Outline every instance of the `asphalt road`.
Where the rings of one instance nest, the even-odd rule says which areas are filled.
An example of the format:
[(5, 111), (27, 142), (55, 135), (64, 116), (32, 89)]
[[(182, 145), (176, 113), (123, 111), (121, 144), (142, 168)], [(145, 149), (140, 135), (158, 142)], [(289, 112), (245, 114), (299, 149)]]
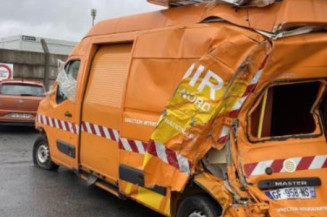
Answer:
[(37, 134), (32, 128), (14, 127), (8, 127), (0, 126), (0, 217), (61, 217), (63, 216), (76, 217), (160, 217), (161, 216), (130, 200), (123, 201), (96, 187), (89, 187), (72, 172), (61, 167), (57, 172), (44, 171), (33, 166), (32, 157), (32, 147)]

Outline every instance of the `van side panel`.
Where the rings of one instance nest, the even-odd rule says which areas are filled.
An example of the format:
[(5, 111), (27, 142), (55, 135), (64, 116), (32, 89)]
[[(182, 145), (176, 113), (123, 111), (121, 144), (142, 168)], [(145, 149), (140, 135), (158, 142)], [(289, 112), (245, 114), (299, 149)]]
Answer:
[(100, 48), (95, 57), (92, 64), (90, 74), (89, 81), (86, 88), (86, 92), (82, 112), (81, 137), (81, 142), (80, 159), (81, 165), (84, 169), (92, 171), (105, 177), (112, 182), (116, 182), (118, 178), (118, 171), (119, 151), (118, 147), (119, 137), (119, 130), (121, 121), (123, 97), (125, 90), (125, 84), (127, 79), (131, 53), (132, 43), (120, 44), (105, 45)]

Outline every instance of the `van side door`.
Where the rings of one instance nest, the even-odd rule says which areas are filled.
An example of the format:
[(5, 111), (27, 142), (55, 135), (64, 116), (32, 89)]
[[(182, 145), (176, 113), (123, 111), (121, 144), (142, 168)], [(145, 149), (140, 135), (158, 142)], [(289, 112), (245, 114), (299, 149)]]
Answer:
[(68, 61), (60, 71), (53, 91), (55, 92), (51, 95), (51, 99), (45, 115), (40, 116), (38, 121), (50, 127), (46, 131), (52, 157), (56, 162), (69, 168), (76, 169), (78, 168), (77, 163), (77, 149), (79, 134), (79, 119), (80, 121), (79, 110), (80, 106), (76, 97), (77, 88), (81, 62), (80, 58), (75, 58)]
[(129, 67), (131, 59), (132, 43), (121, 43), (119, 44), (110, 44), (100, 46), (93, 60), (90, 72), (82, 107), (81, 139), (80, 150), (80, 160), (82, 169), (99, 176), (103, 177), (114, 185), (118, 180), (119, 156), (120, 129), (122, 120), (124, 97), (128, 74)]

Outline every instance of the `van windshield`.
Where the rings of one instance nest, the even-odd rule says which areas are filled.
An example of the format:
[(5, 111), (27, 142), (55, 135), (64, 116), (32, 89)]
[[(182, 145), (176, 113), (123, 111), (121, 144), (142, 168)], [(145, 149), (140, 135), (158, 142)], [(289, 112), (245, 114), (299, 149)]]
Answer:
[(28, 96), (39, 96), (39, 97), (43, 96), (44, 91), (42, 87), (40, 86), (35, 85), (17, 84), (3, 84), (1, 87), (0, 94), (5, 95), (9, 95)]

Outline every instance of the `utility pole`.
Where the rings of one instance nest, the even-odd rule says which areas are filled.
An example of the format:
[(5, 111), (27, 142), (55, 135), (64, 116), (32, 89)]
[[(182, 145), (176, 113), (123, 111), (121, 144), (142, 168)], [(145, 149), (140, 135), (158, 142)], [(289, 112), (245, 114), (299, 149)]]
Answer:
[(95, 9), (91, 9), (92, 22), (92, 26), (94, 26), (95, 19), (97, 14), (97, 10)]
[(50, 65), (50, 53), (46, 42), (45, 39), (42, 38), (41, 41), (42, 47), (45, 55), (44, 68), (44, 85), (47, 91), (49, 90), (49, 81)]

